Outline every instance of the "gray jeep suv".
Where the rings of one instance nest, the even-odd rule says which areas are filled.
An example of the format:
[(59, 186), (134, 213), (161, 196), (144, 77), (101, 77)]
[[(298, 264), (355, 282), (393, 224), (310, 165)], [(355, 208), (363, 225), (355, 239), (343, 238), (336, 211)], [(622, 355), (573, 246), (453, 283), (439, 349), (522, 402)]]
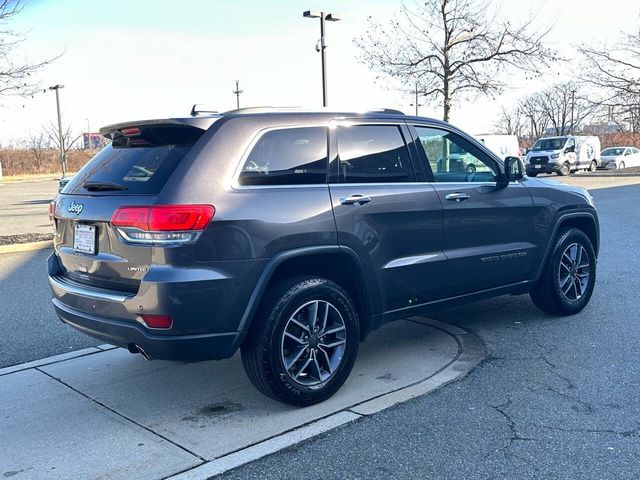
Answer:
[[(479, 142), (447, 123), (386, 110), (361, 113), (247, 109), (216, 115), (121, 123), (100, 130), (112, 142), (95, 156), (59, 193), (50, 211), (56, 232), (48, 269), (54, 307), (62, 321), (91, 336), (149, 358), (189, 361), (229, 358), (240, 347), (245, 370), (256, 388), (270, 397), (296, 405), (308, 405), (327, 399), (344, 383), (354, 363), (360, 341), (385, 322), (427, 312), (431, 308), (506, 294), (530, 294), (535, 304), (546, 312), (563, 316), (580, 311), (590, 299), (594, 287), (599, 239), (598, 218), (590, 195), (583, 189), (523, 176), (521, 160), (512, 157), (503, 162)], [(474, 172), (459, 170), (451, 158), (452, 150), (474, 158)]]

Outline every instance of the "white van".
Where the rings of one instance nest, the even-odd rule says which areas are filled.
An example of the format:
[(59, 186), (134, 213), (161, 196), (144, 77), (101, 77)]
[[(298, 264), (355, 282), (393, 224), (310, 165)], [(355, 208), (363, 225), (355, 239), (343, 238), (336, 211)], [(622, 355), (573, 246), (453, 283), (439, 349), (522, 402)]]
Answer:
[(560, 137), (549, 137), (538, 139), (528, 153), (525, 162), (527, 175), (534, 177), (540, 173), (555, 173), (559, 175), (567, 175), (574, 171), (582, 169), (594, 172), (600, 164), (600, 139), (595, 136), (562, 136)]

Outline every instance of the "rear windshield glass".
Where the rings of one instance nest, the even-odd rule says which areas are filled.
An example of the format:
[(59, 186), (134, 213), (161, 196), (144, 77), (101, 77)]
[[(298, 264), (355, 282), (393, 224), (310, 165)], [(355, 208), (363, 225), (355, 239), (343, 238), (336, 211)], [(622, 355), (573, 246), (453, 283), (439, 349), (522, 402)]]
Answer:
[(177, 166), (204, 131), (193, 127), (154, 126), (152, 127), (128, 128), (116, 133), (111, 144), (105, 147), (76, 174), (64, 189), (62, 193), (75, 194), (158, 194)]

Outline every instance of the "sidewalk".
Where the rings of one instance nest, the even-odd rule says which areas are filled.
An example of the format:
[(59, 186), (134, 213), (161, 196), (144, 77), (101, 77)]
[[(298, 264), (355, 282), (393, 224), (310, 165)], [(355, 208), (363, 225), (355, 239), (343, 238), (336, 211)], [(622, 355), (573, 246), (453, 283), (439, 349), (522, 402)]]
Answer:
[(0, 370), (0, 429), (4, 439), (0, 444), (0, 474), (17, 479), (61, 478), (159, 479), (175, 476), (181, 480), (207, 478), (432, 390), (466, 374), (481, 360), (483, 349), (477, 338), (456, 327), (421, 317), (391, 323), (373, 333), (361, 347), (359, 357), (348, 381), (334, 397), (318, 405), (302, 409), (281, 404), (258, 394), (245, 376), (238, 356), (224, 361), (192, 364), (158, 361), (148, 362), (123, 350), (104, 346)]

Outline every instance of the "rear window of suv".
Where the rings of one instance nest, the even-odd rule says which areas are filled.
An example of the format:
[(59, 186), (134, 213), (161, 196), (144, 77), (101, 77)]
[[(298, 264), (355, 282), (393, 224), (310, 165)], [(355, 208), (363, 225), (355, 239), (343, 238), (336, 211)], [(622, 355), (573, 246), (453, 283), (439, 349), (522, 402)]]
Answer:
[(300, 128), (283, 128), (265, 132), (257, 141), (244, 163), (238, 179), (239, 184), (246, 186), (320, 184), (326, 183), (328, 161), (327, 148), (327, 127), (302, 127)]
[(180, 162), (205, 130), (187, 126), (160, 126), (136, 127), (124, 128), (116, 132), (111, 143), (103, 149), (80, 170), (62, 191), (67, 194), (158, 194)]

